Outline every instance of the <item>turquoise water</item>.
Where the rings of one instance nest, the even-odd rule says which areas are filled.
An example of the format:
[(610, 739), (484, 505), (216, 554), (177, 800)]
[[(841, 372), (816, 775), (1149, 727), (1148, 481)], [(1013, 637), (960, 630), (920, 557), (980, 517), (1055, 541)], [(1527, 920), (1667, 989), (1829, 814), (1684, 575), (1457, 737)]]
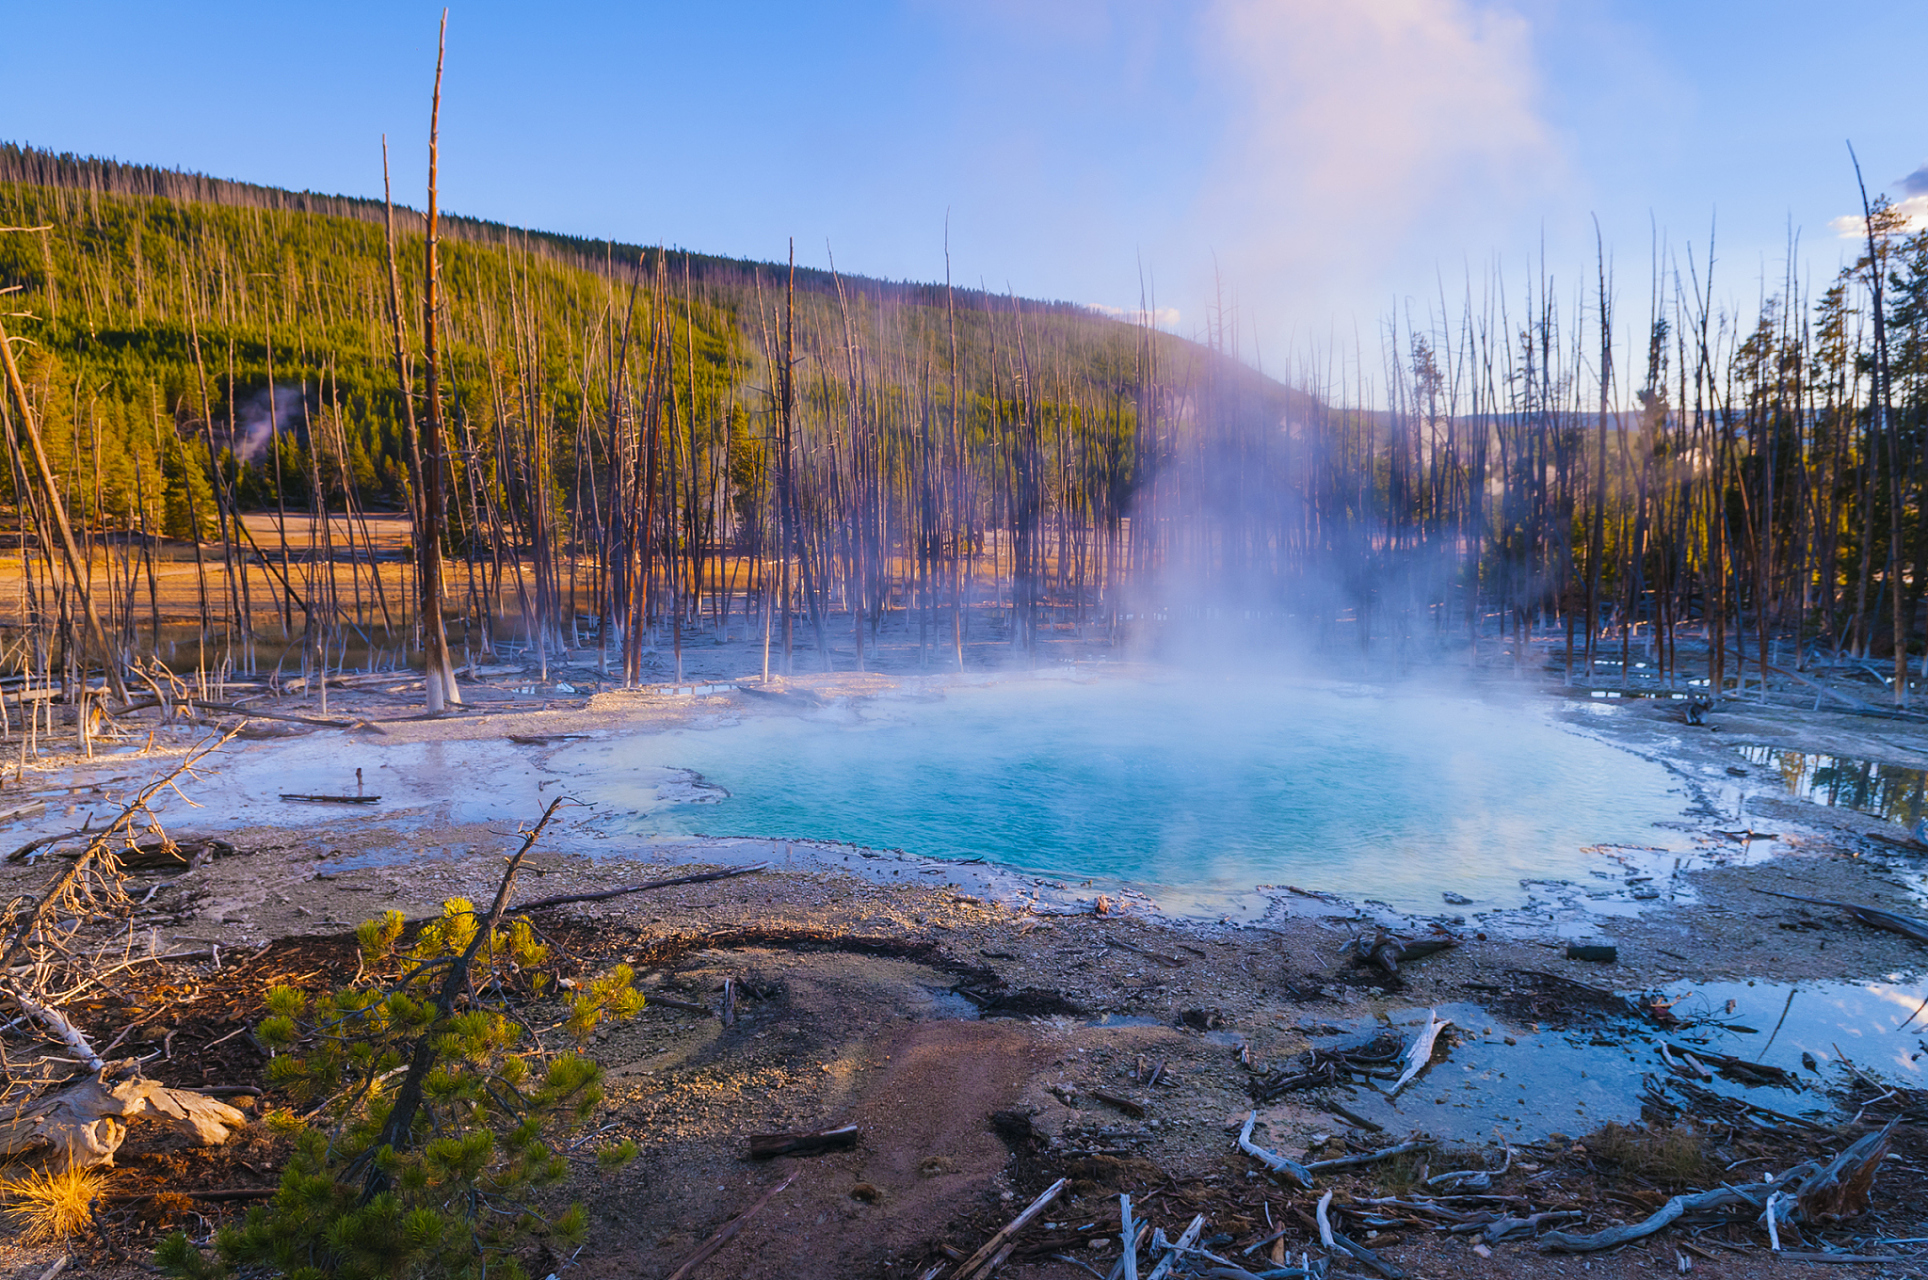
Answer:
[[(950, 689), (940, 698), (883, 697), (798, 716), (753, 716), (736, 723), (579, 744), (558, 752), (552, 766), (583, 779), (582, 796), (635, 814), (630, 830), (840, 841), (943, 858), (973, 857), (1068, 878), (1101, 877), (1208, 892), (1286, 883), (1438, 912), (1444, 890), (1496, 906), (1523, 902), (1522, 878), (1585, 878), (1590, 844), (1665, 844), (1655, 821), (1678, 818), (1686, 800), (1661, 766), (1565, 729), (1535, 709), (1466, 699), (1361, 692), (1278, 681), (1079, 682), (1039, 679)], [(687, 785), (661, 787), (656, 767), (691, 770), (729, 794)]]

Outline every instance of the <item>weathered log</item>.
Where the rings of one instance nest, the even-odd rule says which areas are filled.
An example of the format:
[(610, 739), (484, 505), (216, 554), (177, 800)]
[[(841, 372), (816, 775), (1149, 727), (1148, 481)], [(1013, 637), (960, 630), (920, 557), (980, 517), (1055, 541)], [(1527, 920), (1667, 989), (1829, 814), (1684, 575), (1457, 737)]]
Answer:
[(236, 1108), (195, 1091), (173, 1089), (136, 1075), (109, 1082), (96, 1075), (37, 1099), (0, 1123), (0, 1155), (12, 1156), (47, 1150), (59, 1164), (81, 1167), (113, 1163), (113, 1155), (124, 1140), (128, 1121), (151, 1118), (201, 1146), (224, 1144), (233, 1129), (246, 1124), (246, 1116)]
[(1797, 1166), (1774, 1180), (1740, 1187), (1724, 1186), (1703, 1192), (1677, 1195), (1646, 1219), (1589, 1235), (1578, 1235), (1554, 1230), (1541, 1237), (1542, 1248), (1551, 1252), (1587, 1253), (1616, 1248), (1654, 1234), (1677, 1221), (1737, 1208), (1757, 1214), (1762, 1211), (1769, 1197), (1796, 1185), (1816, 1170), (1810, 1163)]
[(1829, 900), (1756, 888), (1756, 892), (1795, 901), (1834, 907), (1845, 911), (1863, 923), (1875, 928), (1896, 933), (1919, 942), (1928, 942), (1928, 920), (1902, 915), (1876, 908), (1835, 900)]
[(1323, 1194), (1316, 1207), (1316, 1222), (1321, 1238), (1321, 1242), (1328, 1252), (1343, 1252), (1389, 1280), (1404, 1280), (1405, 1272), (1364, 1246), (1352, 1241), (1333, 1227), (1328, 1215), (1333, 1193), (1329, 1190)]
[(100, 1072), (106, 1065), (93, 1048), (82, 1031), (57, 1010), (43, 1004), (8, 986), (5, 993), (25, 1013), (48, 1028), (71, 1050), (78, 1055), (80, 1062), (91, 1071)]
[(1107, 937), (1103, 940), (1108, 946), (1151, 958), (1173, 967), (1182, 967), (1187, 962), (1181, 957), (1155, 951), (1119, 939)]
[(182, 701), (199, 709), (253, 718), (308, 725), (318, 727), (347, 729), (354, 727), (358, 722), (349, 720), (309, 717), (269, 711), (244, 705), (189, 698)]
[[(1176, 1242), (1169, 1246), (1165, 1256), (1145, 1280), (1166, 1280), (1177, 1262), (1184, 1255), (1182, 1251), (1193, 1246), (1202, 1233), (1207, 1222), (1203, 1214), (1195, 1216)], [(1155, 1243), (1163, 1240), (1161, 1232), (1154, 1236)], [(1154, 1252), (1160, 1245), (1154, 1243)]]
[(652, 1005), (661, 1006), (713, 1016), (714, 1011), (706, 1005), (651, 993), (645, 995), (645, 1006)]
[(1371, 1152), (1314, 1162), (1304, 1167), (1311, 1173), (1318, 1173), (1363, 1166), (1412, 1152), (1429, 1149), (1435, 1144), (1429, 1139), (1422, 1139)]
[(1092, 1097), (1116, 1107), (1132, 1118), (1142, 1118), (1146, 1113), (1145, 1105), (1131, 1098), (1099, 1089), (1093, 1088), (1088, 1091)]
[(1429, 1010), (1427, 1024), (1421, 1030), (1406, 1054), (1407, 1066), (1390, 1091), (1394, 1097), (1429, 1065), (1439, 1035), (1452, 1024), (1450, 1020), (1439, 1019), (1435, 1010)]
[(1256, 1110), (1250, 1112), (1236, 1141), (1239, 1148), (1273, 1170), (1288, 1175), (1309, 1190), (1313, 1185), (1310, 1172), (1303, 1166), (1287, 1158), (1258, 1146), (1251, 1141), (1251, 1135), (1256, 1123)]
[(1399, 963), (1414, 961), (1458, 945), (1459, 939), (1446, 934), (1418, 939), (1403, 939), (1380, 926), (1373, 934), (1360, 936), (1347, 945), (1346, 952), (1351, 963), (1356, 967), (1377, 966), (1389, 975), (1397, 975)]
[(860, 1131), (858, 1125), (852, 1124), (830, 1129), (804, 1132), (751, 1135), (748, 1155), (753, 1159), (766, 1159), (788, 1155), (815, 1155), (834, 1150), (848, 1149), (856, 1144)]
[(675, 886), (713, 881), (766, 870), (770, 864), (766, 862), (738, 868), (664, 879), (605, 890), (578, 894), (560, 895), (522, 903), (515, 910), (522, 911), (580, 902), (595, 901), (628, 894), (651, 891)]

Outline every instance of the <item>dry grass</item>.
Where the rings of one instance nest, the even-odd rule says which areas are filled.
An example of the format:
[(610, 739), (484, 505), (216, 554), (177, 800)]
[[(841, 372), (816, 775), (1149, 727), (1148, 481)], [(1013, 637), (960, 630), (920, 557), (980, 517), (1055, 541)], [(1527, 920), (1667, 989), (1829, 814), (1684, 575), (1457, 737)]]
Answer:
[(1584, 1140), (1588, 1149), (1599, 1162), (1639, 1176), (1667, 1189), (1682, 1189), (1704, 1185), (1714, 1170), (1705, 1152), (1702, 1135), (1688, 1127), (1645, 1128), (1609, 1124)]
[(5, 1211), (29, 1243), (40, 1243), (60, 1241), (81, 1232), (91, 1217), (93, 1202), (104, 1193), (109, 1179), (104, 1169), (71, 1167), (57, 1171), (35, 1170), (20, 1174), (0, 1176), (0, 1199), (7, 1201)]

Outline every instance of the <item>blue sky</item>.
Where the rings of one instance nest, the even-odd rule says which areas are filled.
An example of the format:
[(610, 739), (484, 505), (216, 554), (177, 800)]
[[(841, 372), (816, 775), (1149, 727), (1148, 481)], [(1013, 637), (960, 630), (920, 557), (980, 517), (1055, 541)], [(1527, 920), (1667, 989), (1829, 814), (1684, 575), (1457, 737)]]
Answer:
[[(1595, 217), (1614, 257), (1622, 308), (1644, 313), (1653, 231), (1700, 254), (1718, 222), (1718, 292), (1745, 310), (1781, 280), (1790, 236), (1817, 285), (1852, 251), (1829, 222), (1858, 208), (1845, 142), (1852, 137), (1873, 190), (1895, 193), (1928, 159), (1928, 118), (1913, 82), (1928, 39), (1928, 5), (1915, 0), (1825, 6), (1769, 0), (1029, 0), (858, 0), (825, 4), (465, 3), (452, 6), (444, 113), (444, 207), (515, 224), (748, 257), (779, 258), (793, 235), (802, 261), (893, 278), (942, 278), (946, 217), (955, 278), (1028, 295), (1131, 308), (1148, 278), (1181, 332), (1196, 332), (1219, 297), (1234, 307), (1241, 343), (1275, 365), (1283, 352), (1373, 325), (1394, 303), (1417, 308), (1498, 262), (1515, 294), (1541, 254), (1559, 282), (1591, 276)], [(299, 188), (379, 195), (381, 134), (391, 137), (399, 198), (420, 204), (437, 4), (32, 5), (9, 0), (0, 16), (0, 138)]]

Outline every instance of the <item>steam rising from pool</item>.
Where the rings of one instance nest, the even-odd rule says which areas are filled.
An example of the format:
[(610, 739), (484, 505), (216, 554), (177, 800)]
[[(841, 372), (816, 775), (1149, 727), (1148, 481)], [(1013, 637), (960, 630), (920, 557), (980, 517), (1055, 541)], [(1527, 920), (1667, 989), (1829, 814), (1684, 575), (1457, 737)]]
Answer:
[[(586, 779), (585, 797), (636, 812), (635, 830), (836, 841), (942, 858), (975, 857), (1059, 877), (1115, 879), (1208, 894), (1286, 883), (1438, 913), (1444, 891), (1493, 907), (1524, 902), (1523, 879), (1585, 878), (1589, 844), (1663, 844), (1654, 822), (1678, 817), (1685, 802), (1661, 766), (1565, 729), (1537, 710), (1465, 698), (1409, 696), (1280, 682), (1182, 680), (1169, 683), (1033, 679), (948, 689), (941, 698), (879, 698), (799, 716), (760, 716), (713, 729), (690, 728), (565, 749), (552, 766)], [(727, 793), (690, 786), (661, 794), (643, 778), (651, 765), (692, 770)]]

